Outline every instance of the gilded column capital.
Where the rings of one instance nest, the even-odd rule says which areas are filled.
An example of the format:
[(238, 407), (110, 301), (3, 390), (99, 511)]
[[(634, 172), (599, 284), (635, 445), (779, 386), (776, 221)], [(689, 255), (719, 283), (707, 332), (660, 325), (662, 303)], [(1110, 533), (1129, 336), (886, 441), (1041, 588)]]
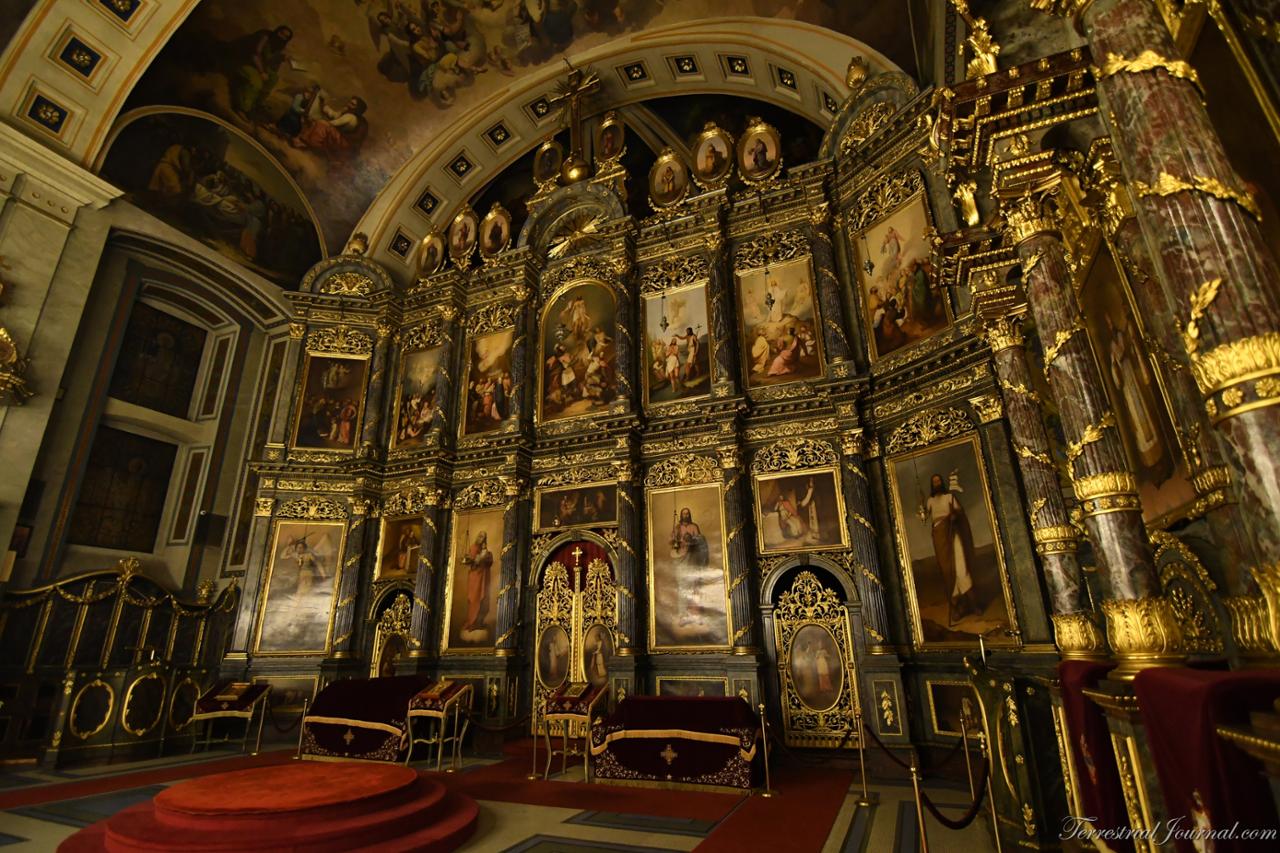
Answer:
[(1020, 196), (1006, 200), (1001, 208), (1006, 220), (1006, 229), (1012, 238), (1014, 244), (1020, 244), (1034, 237), (1042, 235), (1060, 236), (1060, 230), (1057, 224), (1044, 210), (1043, 194), (1027, 192)]
[(1185, 658), (1186, 638), (1171, 601), (1163, 596), (1151, 596), (1142, 598), (1102, 601), (1102, 611), (1106, 617), (1108, 641), (1120, 663), (1110, 676), (1119, 680), (1130, 680), (1141, 670), (1155, 666), (1177, 665)]
[(1101, 659), (1106, 657), (1107, 651), (1106, 638), (1092, 614), (1085, 612), (1055, 614), (1051, 616), (1053, 624), (1056, 644), (1063, 659)]
[(1035, 550), (1042, 555), (1046, 555), (1066, 553), (1075, 553), (1078, 549), (1078, 540), (1079, 534), (1075, 527), (1067, 525), (1049, 525), (1037, 527), (1033, 527), (1032, 531)]
[(291, 322), (289, 325), (289, 335), (291, 339), (298, 340), (302, 339), (305, 336), (307, 327), (305, 322)]
[(1021, 318), (1011, 315), (1004, 315), (987, 318), (984, 321), (982, 334), (994, 354), (1010, 348), (1024, 346), (1025, 342), (1021, 327)]
[(1102, 515), (1114, 512), (1140, 511), (1141, 507), (1139, 499), (1136, 479), (1132, 473), (1127, 471), (1110, 471), (1073, 478), (1076, 495), (1081, 505), (1081, 512), (1084, 517)]

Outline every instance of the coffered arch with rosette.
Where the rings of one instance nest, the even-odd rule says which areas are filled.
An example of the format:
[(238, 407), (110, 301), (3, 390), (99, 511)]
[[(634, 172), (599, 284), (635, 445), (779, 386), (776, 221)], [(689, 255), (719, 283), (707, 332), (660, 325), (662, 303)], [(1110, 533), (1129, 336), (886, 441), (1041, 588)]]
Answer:
[[(874, 49), (852, 37), (819, 26), (783, 19), (727, 18), (634, 33), (568, 58), (575, 67), (589, 66), (600, 75), (601, 89), (588, 101), (585, 112), (597, 117), (609, 110), (618, 110), (626, 123), (644, 122), (643, 126), (626, 128), (631, 141), (669, 144), (679, 152), (688, 144), (643, 106), (645, 102), (681, 95), (730, 95), (781, 107), (821, 127), (829, 126), (849, 94), (844, 78), (852, 56), (866, 56), (872, 73), (900, 73), (897, 65)], [(411, 247), (434, 227), (444, 231), (457, 210), (477, 196), (488, 183), (562, 128), (557, 111), (549, 102), (565, 72), (563, 63), (516, 80), (496, 96), (478, 104), (426, 143), (383, 188), (356, 228), (369, 236), (370, 254), (398, 275), (409, 276), (414, 261)], [(644, 175), (631, 175), (630, 193), (644, 195)]]

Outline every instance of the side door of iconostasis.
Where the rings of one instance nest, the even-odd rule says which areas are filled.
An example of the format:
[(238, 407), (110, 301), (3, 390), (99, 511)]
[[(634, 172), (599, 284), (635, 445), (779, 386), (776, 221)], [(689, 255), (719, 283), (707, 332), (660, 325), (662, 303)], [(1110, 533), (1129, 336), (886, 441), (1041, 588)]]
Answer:
[(608, 683), (611, 660), (617, 647), (618, 588), (608, 553), (600, 544), (588, 541), (571, 541), (556, 548), (543, 564), (537, 588), (536, 605), (535, 653), (533, 657), (533, 706), (532, 731), (536, 734), (543, 730), (543, 712), (547, 698), (567, 686), (585, 685), (598, 686)]

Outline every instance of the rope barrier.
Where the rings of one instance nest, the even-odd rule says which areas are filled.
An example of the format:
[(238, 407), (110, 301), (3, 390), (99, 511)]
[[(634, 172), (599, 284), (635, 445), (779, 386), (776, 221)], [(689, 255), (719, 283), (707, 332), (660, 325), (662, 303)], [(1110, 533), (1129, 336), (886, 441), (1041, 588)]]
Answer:
[(985, 799), (987, 788), (987, 779), (989, 767), (984, 754), (977, 786), (977, 795), (965, 813), (958, 818), (952, 819), (945, 816), (941, 813), (925, 792), (921, 790), (920, 797), (923, 804), (938, 821), (946, 827), (953, 830), (961, 830), (968, 827), (976, 817)]
[(269, 714), (272, 727), (279, 733), (286, 734), (294, 730), (300, 723), (303, 717), (303, 712), (299, 712), (297, 717), (292, 723), (282, 727), (277, 720), (276, 713), (276, 709), (268, 702), (266, 707)]

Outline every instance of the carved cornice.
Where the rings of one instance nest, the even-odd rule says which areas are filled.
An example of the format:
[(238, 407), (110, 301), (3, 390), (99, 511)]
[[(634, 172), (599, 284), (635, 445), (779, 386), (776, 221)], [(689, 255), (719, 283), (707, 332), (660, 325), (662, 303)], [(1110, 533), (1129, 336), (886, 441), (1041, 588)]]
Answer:
[(280, 503), (275, 515), (282, 518), (321, 519), (345, 519), (349, 516), (346, 504), (331, 497), (313, 495)]
[(890, 435), (885, 447), (885, 453), (894, 454), (935, 443), (942, 440), (974, 430), (974, 425), (969, 415), (962, 410), (954, 408), (931, 410), (917, 414), (895, 429)]
[(750, 469), (752, 473), (763, 473), (794, 470), (834, 465), (838, 462), (838, 455), (830, 443), (809, 438), (783, 438), (756, 452), (752, 458)]

